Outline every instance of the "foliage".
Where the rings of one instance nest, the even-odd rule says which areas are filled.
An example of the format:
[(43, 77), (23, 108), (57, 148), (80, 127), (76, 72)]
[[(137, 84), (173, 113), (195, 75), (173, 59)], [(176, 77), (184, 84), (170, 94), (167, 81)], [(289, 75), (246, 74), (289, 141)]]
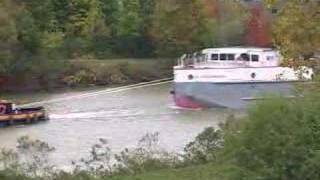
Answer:
[(186, 162), (192, 164), (198, 164), (196, 163), (203, 164), (209, 162), (215, 161), (217, 158), (217, 153), (223, 146), (223, 136), (221, 130), (216, 130), (212, 127), (208, 128), (207, 128), (195, 138), (195, 140), (186, 145), (185, 150), (185, 154), (183, 155), (185, 159)]
[(98, 143), (91, 147), (90, 155), (87, 159), (83, 158), (81, 159), (79, 163), (73, 161), (73, 165), (75, 165), (74, 174), (77, 174), (81, 175), (82, 173), (87, 174), (89, 174), (93, 176), (110, 176), (113, 170), (113, 167), (111, 162), (112, 154), (111, 150), (108, 145), (108, 141), (104, 139), (99, 139), (99, 143)]
[(193, 51), (201, 47), (208, 46), (213, 41), (212, 36), (212, 29), (209, 27), (214, 27), (204, 15), (204, 4), (196, 0), (193, 0), (186, 4), (184, 1), (167, 1), (163, 0), (158, 2), (155, 13), (155, 17), (152, 29), (152, 36), (157, 46), (158, 54), (163, 55), (175, 55), (180, 54), (187, 51)]
[(17, 153), (18, 153), (20, 157), (19, 168), (22, 172), (33, 177), (44, 177), (49, 176), (52, 172), (54, 168), (54, 166), (50, 165), (48, 158), (49, 158), (50, 152), (52, 152), (56, 149), (46, 144), (48, 143), (38, 140), (33, 140), (26, 136), (25, 136), (18, 139), (17, 149)]
[(139, 142), (137, 148), (130, 150), (126, 149), (119, 154), (115, 156), (117, 162), (116, 169), (118, 173), (125, 174), (136, 174), (149, 171), (163, 169), (167, 168), (174, 167), (178, 164), (179, 160), (177, 159), (176, 155), (167, 152), (159, 147), (159, 133), (154, 133), (150, 134), (146, 134)]
[(78, 86), (90, 84), (99, 85), (117, 85), (121, 84), (142, 82), (154, 80), (161, 78), (169, 77), (171, 74), (171, 67), (172, 60), (163, 59), (151, 60), (141, 60), (125, 59), (121, 60), (91, 60), (87, 61), (77, 60), (73, 61), (66, 71), (63, 80), (68, 86)]
[(18, 139), (16, 150), (7, 150), (3, 149), (1, 152), (0, 157), (1, 166), (2, 170), (7, 171), (7, 175), (13, 174), (14, 175), (23, 177), (27, 176), (34, 177), (48, 177), (52, 175), (54, 168), (49, 162), (48, 158), (51, 152), (55, 150), (52, 146), (51, 148), (47, 143), (37, 140), (33, 140), (26, 136), (25, 136)]
[(310, 91), (308, 89), (304, 94), (305, 98), (289, 100), (280, 98), (275, 98), (259, 103), (251, 108), (248, 113), (248, 117), (243, 120), (238, 127), (228, 131), (226, 131), (224, 152), (225, 162), (229, 162), (236, 166), (239, 171), (236, 171), (234, 179), (297, 179), (301, 180), (308, 179), (319, 179), (320, 175), (316, 169), (319, 167), (318, 159), (319, 157), (318, 149), (320, 144), (319, 137), (320, 115), (318, 111), (320, 107), (319, 98), (320, 98), (318, 89)]
[(248, 9), (243, 3), (239, 3), (239, 1), (229, 1), (223, 0), (225, 1), (216, 0), (214, 1), (206, 0), (206, 8), (210, 8), (206, 11), (207, 16), (211, 17), (213, 22), (214, 27), (215, 26), (214, 30), (215, 34), (214, 39), (216, 39), (216, 46), (237, 46), (246, 45), (246, 41), (245, 38), (248, 33), (249, 28), (247, 24), (248, 18), (250, 18), (249, 14)]
[(303, 1), (297, 0), (287, 1), (283, 2), (275, 0), (265, 0), (271, 8), (278, 8), (278, 13), (275, 18), (275, 22), (273, 28), (273, 37), (275, 45), (279, 48), (284, 56), (288, 59), (308, 59), (315, 52), (319, 51), (320, 45), (320, 24), (319, 5), (319, 1)]
[(247, 45), (253, 46), (264, 47), (270, 47), (272, 46), (271, 33), (271, 20), (270, 16), (262, 4), (254, 4), (250, 9), (250, 16), (247, 23), (247, 31), (246, 36), (247, 34), (246, 40)]

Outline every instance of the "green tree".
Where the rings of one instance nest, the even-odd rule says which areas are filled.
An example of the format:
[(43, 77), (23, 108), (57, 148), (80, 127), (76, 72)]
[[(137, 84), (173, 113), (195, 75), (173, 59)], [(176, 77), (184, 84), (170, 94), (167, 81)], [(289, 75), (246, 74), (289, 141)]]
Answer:
[(249, 111), (248, 116), (241, 121), (235, 122), (225, 128), (224, 135), (225, 133), (223, 155), (224, 162), (232, 164), (233, 170), (231, 179), (257, 179), (266, 180), (271, 179), (294, 180), (311, 180), (320, 178), (320, 174), (318, 170), (320, 166), (319, 160), (320, 156), (319, 152), (320, 144), (320, 115), (319, 111), (320, 105), (319, 100), (320, 96), (319, 92), (316, 88), (315, 91), (311, 92), (305, 91), (303, 99), (296, 99), (290, 100), (277, 97), (261, 102), (254, 106)]
[(236, 46), (243, 45), (244, 41), (246, 26), (246, 21), (248, 17), (247, 8), (244, 4), (238, 1), (218, 0), (204, 0), (207, 7), (207, 11), (206, 16), (209, 16), (211, 21), (215, 22), (214, 32), (216, 35), (214, 36), (217, 46)]
[(152, 28), (152, 35), (153, 39), (156, 44), (157, 48), (157, 54), (161, 55), (170, 56), (175, 56), (183, 52), (189, 51), (193, 51), (203, 47), (210, 46), (214, 45), (214, 33), (213, 28), (214, 22), (210, 21), (205, 15), (204, 8), (204, 4), (198, 0), (192, 0), (187, 3), (181, 0), (173, 1), (169, 1), (161, 0), (158, 1), (155, 13), (155, 16)]
[(120, 11), (121, 15), (119, 18), (119, 22), (117, 28), (117, 43), (116, 41), (117, 46), (115, 50), (117, 54), (118, 53), (121, 53), (126, 56), (133, 57), (138, 57), (143, 56), (143, 48), (141, 48), (143, 35), (142, 34), (141, 29), (143, 22), (143, 20), (140, 14), (141, 5), (139, 0), (123, 0), (120, 4)]
[(16, 27), (15, 19), (15, 15), (16, 14), (11, 11), (9, 11), (9, 9), (14, 7), (12, 3), (9, 1), (4, 0), (0, 0), (0, 74), (6, 74), (8, 71), (8, 67), (10, 63), (10, 61), (14, 53), (13, 50), (18, 41), (17, 36), (18, 38), (18, 33)]
[(110, 27), (111, 31), (111, 35), (114, 36), (116, 35), (117, 31), (117, 26), (119, 22), (120, 11), (119, 13), (120, 4), (118, 0), (100, 0), (100, 1), (102, 8), (102, 12), (104, 16), (104, 20), (107, 26)]
[(143, 54), (146, 56), (154, 56), (155, 47), (153, 42), (152, 40), (151, 29), (154, 17), (155, 10), (157, 2), (156, 0), (140, 0), (140, 4), (141, 6), (140, 10), (140, 14), (142, 21), (141, 28), (140, 26), (141, 36), (141, 42), (139, 42), (140, 47), (138, 47), (142, 50), (141, 54)]
[(73, 36), (86, 36), (89, 34), (91, 34), (97, 21), (101, 18), (101, 6), (99, 1), (97, 0), (70, 0), (68, 7), (69, 14), (68, 17), (68, 21), (66, 24), (66, 30), (68, 35)]
[(52, 10), (54, 14), (54, 24), (57, 31), (66, 32), (66, 24), (68, 23), (68, 19), (71, 12), (69, 11), (70, 5), (69, 7), (69, 2), (65, 0), (53, 0), (51, 1), (52, 5)]
[(142, 21), (141, 17), (139, 13), (140, 8), (140, 4), (139, 0), (124, 0), (122, 1), (121, 2), (121, 6), (120, 10), (121, 16), (119, 19), (118, 34), (118, 36), (139, 36), (140, 34), (140, 28)]
[(54, 17), (55, 13), (53, 8), (54, 8), (52, 0), (24, 0), (20, 1), (21, 5), (25, 7), (25, 8), (31, 15), (34, 20), (34, 24), (42, 31), (54, 31), (55, 21)]
[(154, 15), (155, 10), (157, 2), (154, 0), (140, 0), (140, 4), (141, 6), (140, 11), (140, 15), (142, 19), (142, 33), (146, 34), (150, 32), (149, 31), (153, 21)]
[(277, 8), (279, 13), (275, 15), (275, 20), (273, 28), (273, 37), (275, 45), (279, 48), (284, 56), (288, 59), (296, 59), (296, 60), (309, 57), (313, 52), (319, 51), (320, 47), (320, 17), (319, 10), (320, 5), (318, 1), (314, 1), (310, 0), (308, 1), (292, 0), (290, 1), (266, 0), (266, 2), (270, 8)]

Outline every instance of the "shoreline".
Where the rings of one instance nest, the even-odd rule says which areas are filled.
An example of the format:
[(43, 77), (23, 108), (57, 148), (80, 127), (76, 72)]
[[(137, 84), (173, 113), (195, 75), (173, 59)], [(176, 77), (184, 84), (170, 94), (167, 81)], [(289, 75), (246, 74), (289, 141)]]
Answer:
[[(35, 95), (37, 95), (42, 99), (41, 97), (45, 97), (49, 95), (62, 94), (72, 94), (77, 93), (90, 96), (92, 92), (94, 94), (104, 91), (111, 91), (109, 92), (116, 91), (128, 90), (131, 88), (135, 88), (147, 86), (166, 82), (169, 83), (168, 81), (173, 78), (165, 78), (163, 79), (157, 79), (153, 80), (134, 83), (129, 83), (113, 85), (90, 85), (86, 86), (70, 87), (63, 87), (55, 88), (48, 90), (43, 89), (31, 91), (1, 92), (1, 96), (8, 100), (15, 102), (18, 105), (23, 105), (31, 103), (35, 100), (31, 98), (29, 98)], [(74, 95), (77, 96), (79, 95)]]
[(138, 83), (148, 82), (151, 81), (172, 76), (172, 70), (171, 66), (174, 61), (172, 59), (162, 58), (157, 58), (153, 59), (119, 59), (97, 60), (86, 59), (86, 60), (68, 60), (68, 66), (62, 67), (63, 71), (53, 77), (49, 73), (45, 79), (31, 75), (28, 77), (13, 76), (9, 77), (2, 77), (2, 81), (0, 84), (0, 93), (3, 94), (37, 93), (42, 92), (54, 92), (67, 89), (73, 90), (77, 89), (104, 88), (109, 88), (123, 86)]

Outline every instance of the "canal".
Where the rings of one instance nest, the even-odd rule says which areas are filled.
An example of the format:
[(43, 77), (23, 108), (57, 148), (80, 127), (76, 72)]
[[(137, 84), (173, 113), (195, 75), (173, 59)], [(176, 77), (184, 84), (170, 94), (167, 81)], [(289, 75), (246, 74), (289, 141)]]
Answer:
[[(141, 137), (148, 133), (160, 132), (160, 146), (169, 151), (176, 152), (182, 151), (185, 144), (189, 142), (206, 127), (215, 126), (222, 122), (231, 114), (236, 112), (225, 109), (215, 109), (191, 111), (175, 108), (169, 93), (171, 83), (161, 85), (141, 88), (112, 93), (73, 99), (67, 98), (84, 92), (72, 91), (49, 94), (30, 94), (26, 96), (33, 101), (50, 101), (54, 99), (66, 98), (66, 100), (47, 104), (44, 105), (50, 114), (50, 121), (43, 123), (33, 125), (12, 127), (0, 129), (1, 147), (10, 148), (15, 148), (17, 138), (26, 135), (34, 139), (38, 139), (47, 142), (57, 149), (52, 155), (55, 164), (66, 166), (70, 165), (72, 160), (77, 160), (88, 155), (91, 146), (98, 142), (98, 138), (103, 138), (108, 140), (110, 147), (114, 152), (118, 152), (126, 148), (135, 147)], [(20, 96), (14, 96), (10, 99), (15, 99), (22, 98)]]

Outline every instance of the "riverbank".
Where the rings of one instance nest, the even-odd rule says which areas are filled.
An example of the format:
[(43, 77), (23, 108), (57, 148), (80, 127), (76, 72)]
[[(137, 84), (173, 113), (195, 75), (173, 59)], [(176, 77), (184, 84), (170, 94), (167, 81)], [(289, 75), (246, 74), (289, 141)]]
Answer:
[(66, 61), (63, 66), (60, 66), (59, 73), (51, 76), (49, 73), (46, 77), (29, 76), (28, 78), (24, 77), (2, 77), (0, 85), (1, 89), (0, 91), (9, 93), (20, 92), (51, 91), (55, 91), (68, 88), (75, 89), (93, 87), (117, 86), (150, 81), (163, 78), (172, 77), (172, 67), (175, 61), (171, 59), (160, 58), (158, 59), (110, 59), (106, 60), (86, 59), (75, 59)]

